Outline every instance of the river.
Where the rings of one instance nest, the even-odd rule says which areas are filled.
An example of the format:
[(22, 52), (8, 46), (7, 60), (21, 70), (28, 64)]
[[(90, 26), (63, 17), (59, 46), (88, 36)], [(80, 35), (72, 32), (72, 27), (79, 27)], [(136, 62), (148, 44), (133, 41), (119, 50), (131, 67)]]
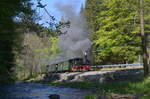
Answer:
[(51, 94), (56, 94), (60, 95), (60, 99), (84, 99), (85, 94), (89, 93), (87, 92), (89, 91), (79, 89), (71, 88), (59, 87), (55, 86), (51, 86), (43, 84), (32, 83), (28, 82), (17, 82), (17, 83), (12, 85), (0, 86), (0, 99), (50, 99), (47, 97)]

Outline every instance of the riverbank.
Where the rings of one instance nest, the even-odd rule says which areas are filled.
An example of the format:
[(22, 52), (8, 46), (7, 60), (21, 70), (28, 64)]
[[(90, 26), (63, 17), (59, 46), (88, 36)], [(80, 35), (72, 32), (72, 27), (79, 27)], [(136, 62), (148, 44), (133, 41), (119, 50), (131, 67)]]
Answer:
[(143, 70), (141, 69), (129, 69), (127, 70), (119, 70), (103, 71), (95, 71), (79, 72), (73, 72), (57, 73), (53, 73), (45, 74), (44, 78), (43, 79), (44, 81), (55, 82), (111, 82), (122, 81), (133, 80), (133, 81), (141, 79), (143, 76)]
[(50, 82), (49, 85), (62, 86), (74, 88), (77, 88), (91, 90), (93, 93), (86, 95), (86, 99), (150, 99), (150, 76), (144, 79), (139, 80), (141, 81), (134, 81), (136, 82), (130, 81), (118, 82), (114, 82), (108, 83), (110, 82), (105, 83), (101, 83), (87, 82), (62, 82), (64, 83), (60, 82)]
[[(37, 81), (39, 83), (44, 83), (49, 85), (58, 86), (68, 87), (75, 88), (90, 90), (92, 93), (85, 96), (85, 99), (150, 99), (150, 77), (144, 78), (143, 77), (143, 70), (139, 69), (136, 69), (132, 70), (124, 70), (107, 72), (105, 73), (103, 72), (98, 75), (93, 75), (92, 74), (96, 72), (89, 72), (81, 73), (75, 76), (73, 76), (71, 75), (76, 73), (67, 74), (72, 76), (66, 76), (70, 79), (63, 80), (61, 81), (56, 79), (52, 81), (45, 80)], [(94, 76), (98, 77), (96, 79), (100, 79), (102, 80), (96, 81)], [(76, 80), (71, 80), (75, 78), (79, 78)], [(87, 82), (85, 78), (85, 77), (87, 78), (88, 76)], [(94, 80), (91, 80), (91, 77), (92, 77)], [(63, 77), (65, 76), (61, 76), (59, 77)], [(89, 75), (86, 75), (87, 74)]]

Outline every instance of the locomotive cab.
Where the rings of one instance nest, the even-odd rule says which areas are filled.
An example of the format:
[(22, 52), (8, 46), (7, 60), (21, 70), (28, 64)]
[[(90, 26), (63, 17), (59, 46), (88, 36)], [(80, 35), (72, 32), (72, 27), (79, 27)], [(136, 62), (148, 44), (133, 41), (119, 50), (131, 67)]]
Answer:
[(70, 71), (87, 71), (91, 70), (91, 67), (89, 61), (86, 61), (82, 58), (73, 58), (75, 59), (71, 59), (69, 60), (70, 66)]

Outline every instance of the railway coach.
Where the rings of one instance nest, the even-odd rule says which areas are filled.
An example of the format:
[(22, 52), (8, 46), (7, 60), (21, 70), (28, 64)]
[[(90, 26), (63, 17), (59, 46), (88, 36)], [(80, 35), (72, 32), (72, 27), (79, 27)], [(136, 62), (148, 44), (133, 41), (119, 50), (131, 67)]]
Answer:
[(92, 67), (89, 63), (89, 61), (82, 58), (69, 58), (71, 59), (62, 60), (64, 61), (55, 62), (51, 64), (48, 64), (46, 67), (46, 72), (63, 72), (70, 71), (68, 72), (83, 71), (87, 71), (91, 70)]

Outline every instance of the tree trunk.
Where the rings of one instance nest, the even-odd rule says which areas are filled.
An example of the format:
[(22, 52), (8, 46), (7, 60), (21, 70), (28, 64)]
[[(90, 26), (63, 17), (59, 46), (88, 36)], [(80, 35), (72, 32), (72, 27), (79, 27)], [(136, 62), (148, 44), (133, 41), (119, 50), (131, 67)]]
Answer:
[(150, 75), (150, 66), (149, 61), (148, 46), (148, 40), (146, 39), (148, 39), (145, 33), (144, 32), (144, 11), (143, 4), (143, 0), (140, 0), (140, 17), (141, 31), (141, 35), (142, 47), (141, 45), (142, 49), (143, 59), (144, 73), (144, 76), (146, 76)]

